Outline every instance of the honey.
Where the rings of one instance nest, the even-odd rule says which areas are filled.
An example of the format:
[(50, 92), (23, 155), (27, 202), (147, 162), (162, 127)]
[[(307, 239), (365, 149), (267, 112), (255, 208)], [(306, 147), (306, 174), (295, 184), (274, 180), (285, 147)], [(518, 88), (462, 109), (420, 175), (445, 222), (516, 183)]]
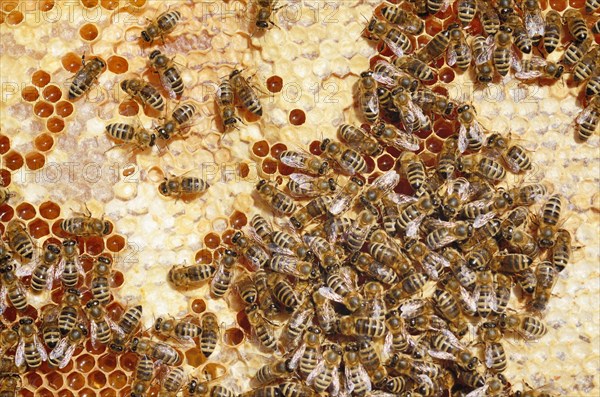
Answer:
[(34, 106), (34, 114), (38, 116), (38, 117), (45, 118), (49, 117), (54, 111), (54, 106), (51, 104), (47, 102), (43, 101), (38, 101)]
[(24, 87), (21, 93), (23, 99), (28, 102), (33, 102), (37, 100), (39, 96), (39, 92), (37, 88), (32, 86), (27, 86), (25, 87)]
[(48, 72), (41, 70), (39, 70), (33, 73), (31, 78), (32, 84), (38, 87), (44, 87), (50, 82), (51, 78), (50, 74)]
[(109, 251), (114, 252), (118, 252), (124, 249), (125, 245), (125, 240), (122, 236), (118, 235), (113, 235), (108, 238), (106, 243), (106, 247)]
[(199, 348), (192, 348), (185, 351), (185, 357), (187, 361), (188, 364), (195, 368), (199, 367), (204, 363), (206, 362), (206, 359)]
[(272, 159), (268, 158), (268, 159), (263, 160), (262, 167), (261, 167), (263, 172), (267, 174), (273, 174), (277, 172), (278, 166), (278, 162)]
[(220, 244), (220, 239), (218, 235), (214, 233), (210, 233), (205, 236), (204, 241), (205, 245), (209, 248), (212, 249), (216, 249)]
[(79, 33), (82, 39), (86, 41), (94, 41), (98, 36), (98, 29), (95, 24), (88, 23), (88, 24), (83, 25), (80, 29)]
[(451, 83), (454, 80), (455, 74), (453, 70), (449, 68), (444, 68), (439, 72), (438, 77), (440, 81), (442, 81), (447, 84)]
[(201, 299), (196, 299), (192, 301), (191, 306), (191, 310), (195, 313), (199, 313), (197, 314), (203, 313), (206, 309), (206, 303)]
[(268, 90), (273, 93), (277, 93), (281, 91), (283, 87), (283, 79), (279, 76), (272, 76), (267, 79), (266, 83), (267, 87)]
[(92, 372), (88, 375), (88, 380), (87, 384), (93, 388), (94, 389), (99, 389), (105, 386), (107, 382), (107, 380), (106, 375), (102, 372), (97, 370)]
[(65, 101), (61, 101), (57, 103), (56, 108), (56, 113), (60, 116), (64, 118), (65, 118), (71, 115), (73, 111), (73, 105), (70, 103)]
[[(52, 148), (54, 144), (54, 140), (51, 135), (45, 133), (36, 137), (34, 143), (35, 147), (40, 151), (44, 152), (48, 151)], [(0, 154), (2, 150), (1, 148), (2, 144), (0, 142)], [(0, 139), (1, 141), (1, 136)]]
[(271, 148), (270, 152), (272, 157), (276, 159), (279, 159), (280, 154), (284, 151), (287, 150), (287, 146), (286, 145), (281, 143), (274, 144)]
[(47, 201), (43, 203), (39, 206), (40, 215), (46, 219), (56, 219), (59, 215), (60, 217), (60, 206), (55, 203), (50, 201)]
[(55, 85), (47, 85), (42, 92), (43, 97), (48, 101), (54, 103), (61, 99), (62, 93), (59, 87)]
[(35, 209), (31, 204), (27, 203), (20, 203), (16, 208), (16, 212), (18, 217), (24, 220), (29, 220), (36, 216), (36, 211)]
[(43, 0), (41, 1), (40, 2), (39, 7), (42, 12), (47, 12), (53, 9), (55, 4), (54, 1), (55, 0)]
[(112, 277), (112, 285), (115, 287), (113, 288), (118, 288), (122, 286), (124, 282), (124, 274), (119, 271), (118, 271), (114, 273)]
[(321, 154), (322, 153), (321, 148), (321, 142), (319, 141), (314, 141), (310, 143), (309, 148), (310, 153), (317, 156)]
[(83, 354), (85, 355), (80, 355), (76, 360), (76, 367), (78, 371), (84, 372), (86, 373), (91, 371), (94, 367), (96, 363), (94, 357), (88, 354)]
[(109, 10), (113, 10), (117, 8), (119, 4), (119, 0), (101, 0), (101, 6), (106, 9)]
[(107, 66), (109, 71), (116, 74), (121, 74), (127, 72), (129, 67), (128, 63), (126, 59), (120, 56), (115, 55), (110, 57), (107, 60)]
[(47, 120), (46, 124), (46, 128), (47, 128), (49, 132), (56, 133), (62, 132), (64, 130), (65, 124), (64, 120), (58, 117), (52, 117)]
[(212, 262), (212, 252), (208, 250), (204, 249), (202, 249), (197, 252), (195, 256), (195, 262), (199, 264), (207, 264)]
[(14, 171), (22, 167), (24, 163), (24, 160), (22, 156), (17, 152), (13, 150), (11, 150), (5, 155), (4, 159), (4, 163), (8, 169)]
[(101, 254), (104, 250), (104, 241), (102, 238), (98, 237), (89, 237), (85, 242), (85, 251), (89, 254), (94, 256), (97, 255)]
[(0, 154), (4, 154), (10, 150), (10, 139), (6, 136), (4, 135), (0, 135)]
[(72, 52), (69, 52), (61, 58), (61, 62), (64, 69), (72, 73), (76, 73), (82, 66), (82, 59), (81, 55), (78, 55)]
[(224, 339), (225, 344), (235, 347), (242, 343), (244, 339), (244, 333), (241, 329), (237, 328), (230, 328), (225, 331), (223, 339)]
[(238, 230), (245, 226), (247, 223), (247, 216), (243, 213), (239, 211), (236, 210), (231, 216), (229, 220), (229, 224), (235, 229)]
[(136, 354), (131, 352), (128, 352), (123, 354), (119, 356), (119, 359), (120, 367), (125, 370), (129, 372), (134, 370), (138, 360)]
[(69, 388), (76, 391), (79, 390), (84, 387), (85, 383), (85, 379), (82, 374), (75, 372), (76, 373), (72, 373), (67, 376), (67, 384)]
[(104, 371), (104, 373), (110, 373), (116, 368), (117, 364), (116, 356), (110, 352), (99, 357), (97, 361), (97, 365), (100, 370)]
[(382, 171), (388, 171), (392, 169), (395, 163), (395, 161), (393, 157), (386, 154), (383, 155), (377, 158), (377, 164), (378, 168)]
[(239, 174), (241, 178), (245, 178), (248, 176), (250, 171), (249, 166), (245, 163), (240, 163), (239, 166)]
[(36, 152), (31, 152), (26, 155), (25, 159), (27, 166), (30, 170), (37, 170), (43, 167), (45, 163), (45, 157), (43, 154)]
[(257, 156), (262, 157), (266, 157), (269, 152), (269, 144), (265, 141), (264, 140), (255, 143), (252, 148), (252, 152)]
[(289, 116), (289, 120), (292, 125), (298, 126), (304, 124), (306, 120), (306, 116), (304, 112), (300, 109), (295, 109), (291, 111)]
[(62, 388), (64, 384), (64, 380), (63, 375), (57, 372), (51, 372), (45, 375), (45, 377), (48, 384), (48, 385), (51, 389), (58, 390)]
[(83, 7), (88, 8), (93, 8), (97, 7), (98, 3), (98, 0), (80, 0), (80, 4), (81, 3)]

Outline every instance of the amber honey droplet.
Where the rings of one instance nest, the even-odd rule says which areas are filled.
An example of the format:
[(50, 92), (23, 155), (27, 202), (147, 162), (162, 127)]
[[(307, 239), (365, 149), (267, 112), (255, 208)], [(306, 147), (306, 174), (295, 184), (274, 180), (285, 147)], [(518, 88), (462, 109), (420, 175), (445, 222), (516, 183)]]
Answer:
[(39, 208), (40, 214), (46, 219), (56, 219), (60, 214), (60, 206), (57, 204), (53, 202), (49, 201), (42, 203)]
[[(36, 148), (41, 151), (46, 151), (50, 150), (53, 147), (54, 141), (53, 139), (49, 134), (45, 133), (40, 135), (35, 139), (34, 143)], [(1, 140), (1, 135), (0, 138)]]
[(205, 245), (209, 248), (211, 249), (215, 249), (219, 246), (220, 242), (220, 239), (218, 235), (214, 233), (210, 233), (205, 236), (204, 241)]
[(128, 0), (129, 4), (133, 6), (138, 8), (142, 7), (146, 4), (146, 0)]
[(100, 391), (100, 397), (115, 397), (117, 396), (116, 391), (112, 390), (114, 389), (107, 388)]
[(287, 176), (295, 172), (295, 169), (284, 164), (280, 162), (279, 162), (277, 167), (280, 174), (284, 176)]
[(63, 386), (64, 382), (63, 376), (59, 373), (55, 371), (54, 371), (45, 375), (45, 377), (49, 386), (54, 389), (57, 390), (61, 388)]
[(107, 249), (112, 252), (118, 252), (122, 250), (125, 246), (125, 238), (119, 235), (113, 235), (107, 239), (106, 246)]
[(16, 207), (16, 212), (18, 217), (24, 220), (29, 220), (36, 216), (36, 211), (32, 204), (25, 202), (20, 204)]
[(93, 390), (89, 388), (84, 388), (86, 389), (82, 389), (79, 393), (79, 397), (96, 397), (96, 392)]
[(47, 120), (46, 125), (48, 131), (54, 133), (58, 133), (63, 131), (65, 126), (64, 120), (58, 117), (52, 117)]
[(202, 249), (198, 251), (197, 250), (195, 257), (195, 263), (202, 264), (207, 264), (212, 262), (212, 252), (206, 249)]
[(438, 77), (440, 81), (442, 81), (447, 84), (450, 83), (454, 80), (455, 74), (453, 70), (449, 68), (444, 68), (439, 72)]
[(45, 163), (45, 157), (43, 154), (36, 152), (32, 152), (27, 154), (25, 159), (26, 161), (27, 167), (31, 170), (37, 170), (43, 167)]
[[(30, 391), (25, 389), (21, 389), (19, 393), (20, 393), (20, 396), (18, 397), (34, 397), (34, 394)], [(1, 15), (0, 13), (0, 22), (1, 20)], [(64, 396), (60, 396), (58, 397), (62, 397)], [(72, 397), (72, 394), (71, 395)]]
[(24, 17), (24, 15), (19, 11), (12, 11), (6, 18), (6, 20), (7, 24), (15, 26), (19, 24), (23, 21)]
[(203, 313), (206, 309), (206, 303), (201, 299), (194, 299), (191, 304), (191, 308), (194, 313), (199, 313), (197, 314)]
[(551, 8), (559, 12), (565, 10), (565, 9), (567, 5), (567, 1), (565, 0), (550, 0), (549, 3)]
[(32, 84), (38, 87), (43, 87), (47, 85), (50, 82), (51, 78), (50, 74), (45, 71), (41, 70), (38, 70), (32, 74), (32, 79), (31, 77)]
[(257, 142), (253, 145), (252, 152), (256, 155), (260, 157), (264, 157), (268, 155), (269, 151), (269, 145), (266, 141), (262, 140), (262, 141)]
[(263, 171), (264, 172), (268, 174), (274, 174), (277, 170), (277, 168), (278, 162), (272, 159), (268, 158), (268, 159), (263, 160), (261, 167)]
[(50, 102), (55, 103), (61, 98), (62, 94), (62, 93), (59, 87), (55, 85), (48, 85), (48, 86), (44, 88), (42, 94), (45, 99)]
[(38, 99), (39, 95), (38, 89), (36, 87), (32, 86), (27, 86), (23, 88), (21, 95), (24, 100), (30, 102), (32, 102)]
[(98, 0), (80, 0), (81, 3), (83, 7), (89, 8), (93, 8), (97, 6), (98, 4)]
[(68, 387), (74, 390), (78, 390), (82, 388), (85, 384), (85, 380), (83, 376), (81, 374), (77, 373), (72, 373), (67, 376), (67, 383)]
[(90, 255), (95, 256), (93, 255), (98, 255), (104, 251), (104, 240), (100, 237), (94, 237), (96, 236), (88, 238), (85, 242), (85, 251)]
[(436, 34), (442, 30), (442, 24), (438, 21), (434, 19), (430, 19), (425, 25), (425, 29), (426, 33), (430, 35), (432, 37)]
[(125, 58), (118, 56), (114, 55), (114, 56), (109, 57), (107, 61), (107, 66), (109, 71), (116, 74), (120, 74), (124, 73), (128, 71), (128, 62)]
[(40, 388), (42, 389), (36, 389), (36, 397), (54, 397), (54, 394), (49, 390), (45, 388)]
[(22, 167), (24, 163), (24, 160), (22, 156), (17, 152), (13, 150), (10, 150), (6, 155), (4, 159), (6, 164), (7, 168), (14, 171)]
[(12, 180), (11, 174), (8, 170), (4, 169), (0, 169), (0, 186), (6, 187), (10, 185)]
[(367, 171), (365, 172), (369, 173), (372, 172), (375, 168), (375, 162), (372, 157), (368, 156), (364, 156), (365, 161), (367, 166)]
[(377, 167), (382, 171), (389, 171), (394, 166), (395, 162), (395, 161), (393, 157), (387, 154), (384, 154), (377, 158)]
[(267, 84), (267, 88), (270, 92), (275, 93), (277, 93), (281, 91), (283, 87), (283, 81), (281, 77), (276, 75), (269, 77), (266, 82)]
[(36, 388), (38, 388), (43, 384), (43, 380), (41, 376), (39, 374), (32, 372), (31, 372), (26, 375), (26, 380), (28, 384)]
[(124, 354), (120, 356), (119, 361), (121, 368), (127, 371), (132, 371), (135, 369), (137, 362), (137, 355), (134, 353), (130, 352)]
[(224, 336), (224, 342), (228, 345), (233, 347), (237, 346), (242, 342), (244, 338), (244, 331), (238, 328), (230, 328), (225, 331)]
[(249, 166), (245, 163), (243, 162), (239, 164), (239, 176), (240, 174), (241, 178), (246, 178), (249, 174), (249, 170), (250, 172)]
[(93, 356), (88, 354), (84, 354), (76, 358), (76, 366), (79, 371), (84, 372), (88, 372), (92, 370), (94, 368), (95, 364), (95, 360)]
[(439, 153), (441, 150), (443, 143), (439, 138), (432, 134), (427, 140), (425, 145), (428, 150), (433, 153)]
[(241, 212), (236, 210), (231, 216), (229, 222), (232, 227), (239, 230), (247, 224), (247, 218), (245, 214)]
[(53, 105), (47, 102), (43, 101), (38, 101), (34, 106), (34, 114), (38, 116), (39, 117), (44, 118), (48, 117), (54, 112), (54, 108)]
[(10, 139), (6, 136), (4, 135), (0, 135), (0, 154), (4, 154), (10, 150)]
[(127, 100), (126, 100), (119, 105), (119, 114), (123, 116), (128, 117), (136, 115), (139, 113), (139, 106), (135, 101)]
[(443, 123), (436, 127), (434, 127), (435, 134), (439, 137), (443, 139), (447, 138), (457, 133), (456, 129), (452, 128), (452, 125), (447, 123)]
[(117, 0), (101, 0), (101, 2), (100, 2), (102, 7), (108, 10), (113, 10), (117, 8), (119, 4), (119, 1)]
[(73, 111), (73, 105), (70, 103), (66, 101), (61, 101), (57, 103), (56, 108), (56, 113), (60, 116), (64, 118), (65, 118), (71, 115)]
[(278, 143), (274, 145), (271, 147), (270, 153), (271, 151), (271, 156), (276, 159), (279, 159), (280, 154), (286, 150), (287, 150), (287, 146), (285, 144), (281, 143)]
[(100, 371), (97, 370), (92, 372), (88, 375), (88, 385), (94, 389), (99, 389), (106, 385), (107, 380), (105, 374)]
[(112, 285), (116, 288), (118, 288), (122, 286), (124, 282), (124, 276), (122, 272), (118, 271), (117, 271), (112, 275), (113, 281)]
[(200, 349), (196, 348), (191, 348), (185, 352), (185, 356), (188, 364), (196, 368), (202, 365), (206, 360)]
[(251, 327), (244, 311), (243, 310), (239, 312), (238, 312), (236, 316), (236, 320), (238, 324), (246, 333), (250, 335), (251, 333)]
[(42, 12), (47, 12), (53, 9), (54, 7), (54, 1), (52, 0), (43, 0), (42, 2), (41, 0), (39, 7)]
[(221, 235), (223, 243), (228, 245), (232, 246), (233, 244), (231, 240), (236, 231), (235, 231), (231, 229), (227, 229), (224, 233), (223, 231), (222, 235)]
[(306, 120), (306, 116), (303, 110), (299, 109), (294, 109), (290, 112), (289, 119), (290, 123), (293, 125), (298, 126), (304, 124)]
[(321, 142), (319, 141), (312, 141), (309, 146), (309, 149), (310, 153), (311, 153), (318, 156), (319, 155), (322, 153), (321, 146)]
[(76, 54), (72, 52), (69, 52), (61, 58), (61, 62), (64, 69), (72, 73), (76, 73), (82, 66), (82, 56)]
[(87, 41), (91, 41), (95, 40), (98, 36), (98, 29), (95, 24), (88, 23), (88, 24), (83, 25), (80, 29), (79, 33), (82, 39)]
[(7, 204), (4, 204), (0, 206), (0, 221), (4, 222), (8, 222), (9, 221), (13, 218), (14, 214), (14, 210), (11, 206)]
[(30, 233), (34, 238), (39, 239), (50, 234), (50, 228), (47, 222), (44, 221), (40, 219), (36, 219), (34, 220), (28, 224), (28, 228)]
[(98, 368), (106, 373), (112, 372), (116, 367), (117, 363), (116, 356), (111, 353), (107, 353), (109, 354), (102, 355), (98, 360)]

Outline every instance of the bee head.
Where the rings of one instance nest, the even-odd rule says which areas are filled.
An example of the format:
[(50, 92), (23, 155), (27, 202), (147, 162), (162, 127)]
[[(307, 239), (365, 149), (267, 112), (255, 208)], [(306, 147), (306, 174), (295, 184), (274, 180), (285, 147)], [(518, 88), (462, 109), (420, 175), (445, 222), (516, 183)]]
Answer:
[(161, 51), (159, 50), (154, 50), (154, 52), (153, 50), (149, 56), (149, 59), (153, 60), (155, 58), (161, 54)]

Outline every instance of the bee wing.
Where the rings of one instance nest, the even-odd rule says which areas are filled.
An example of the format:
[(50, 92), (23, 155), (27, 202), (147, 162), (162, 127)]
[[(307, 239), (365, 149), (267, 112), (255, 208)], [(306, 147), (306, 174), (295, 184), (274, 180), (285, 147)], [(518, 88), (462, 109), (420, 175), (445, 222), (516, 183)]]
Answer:
[(456, 357), (453, 354), (446, 352), (435, 350), (428, 349), (428, 353), (430, 356), (441, 360), (456, 361)]
[(422, 264), (421, 264), (425, 272), (429, 277), (432, 280), (437, 281), (439, 278), (439, 274), (435, 265), (433, 261), (423, 261)]
[(15, 275), (21, 278), (21, 277), (30, 276), (33, 272), (36, 267), (40, 264), (40, 263), (39, 259), (38, 261), (30, 261), (29, 263), (19, 266), (15, 271)]
[(494, 344), (490, 343), (485, 345), (485, 364), (487, 368), (492, 368), (494, 363), (494, 352), (492, 348)]
[(324, 371), (325, 367), (325, 361), (321, 359), (321, 360), (313, 370), (308, 376), (306, 380), (307, 384), (312, 384), (317, 375), (318, 375)]
[(480, 65), (487, 62), (491, 59), (493, 51), (494, 45), (494, 35), (490, 35), (485, 39), (485, 43), (483, 46), (483, 51), (477, 53), (475, 57), (475, 61), (477, 65)]
[(332, 380), (330, 386), (330, 391), (331, 389), (330, 395), (333, 396), (339, 396), (340, 390), (340, 382), (338, 372), (339, 374), (339, 369), (337, 366), (333, 368), (332, 375)]
[(414, 115), (421, 123), (422, 124), (427, 124), (429, 120), (428, 116), (425, 115), (420, 107), (413, 102), (409, 101), (408, 105), (410, 109)]
[(449, 46), (448, 47), (446, 56), (447, 64), (451, 67), (455, 65), (457, 60), (458, 54), (456, 50), (456, 46), (452, 45), (451, 45)]
[(178, 97), (172, 87), (172, 84), (169, 80), (164, 73), (159, 73), (161, 84), (163, 87), (167, 92), (170, 98), (175, 99), (179, 98)]
[(59, 359), (62, 361), (63, 355), (68, 347), (69, 347), (68, 340), (66, 337), (62, 338), (50, 353), (49, 358), (55, 361)]
[(66, 263), (66, 259), (63, 257), (62, 256), (57, 266), (56, 270), (54, 274), (54, 278), (57, 280), (58, 280), (64, 271)]
[(489, 386), (488, 384), (487, 384), (482, 387), (475, 389), (467, 394), (465, 397), (484, 397), (488, 395), (486, 393)]
[(413, 203), (418, 200), (417, 199), (417, 198), (413, 196), (404, 195), (402, 194), (394, 193), (389, 196), (392, 201), (393, 202), (398, 205), (403, 205)]
[(386, 192), (394, 188), (398, 184), (400, 180), (400, 176), (394, 169), (383, 174), (374, 180), (370, 187), (380, 189)]
[(61, 369), (67, 366), (71, 359), (76, 349), (76, 345), (73, 344), (68, 347), (64, 353), (64, 355), (62, 359), (59, 364), (59, 368)]
[(481, 214), (476, 217), (473, 224), (473, 227), (477, 229), (482, 227), (487, 224), (490, 220), (494, 218), (496, 214), (492, 211), (491, 211), (484, 214)]
[(428, 302), (423, 299), (413, 299), (401, 305), (400, 312), (401, 318), (412, 318), (419, 313), (420, 309)]
[(404, 55), (404, 51), (399, 45), (392, 41), (386, 38), (383, 39), (384, 42), (388, 47), (397, 57), (401, 57)]
[(7, 302), (6, 297), (7, 293), (7, 289), (5, 286), (1, 286), (0, 289), (0, 314), (2, 314), (5, 310), (7, 306)]
[[(417, 384), (427, 384), (430, 391), (431, 390), (435, 390), (435, 386), (433, 382), (430, 377), (424, 374), (417, 374), (419, 375), (415, 375), (409, 376), (415, 380)], [(419, 363), (420, 362), (415, 362), (413, 365), (418, 368), (424, 368), (423, 364)]]
[(545, 32), (545, 23), (543, 18), (539, 9), (533, 12), (529, 12), (525, 14), (524, 23), (528, 36), (532, 38), (538, 36), (543, 36)]
[(306, 348), (306, 344), (302, 344), (295, 352), (291, 358), (289, 363), (289, 367), (294, 370), (297, 368), (299, 361), (303, 355)]
[(483, 143), (485, 139), (485, 136), (483, 132), (482, 127), (480, 123), (476, 121), (474, 121), (470, 126), (468, 130), (468, 134), (479, 143)]
[(425, 217), (425, 214), (421, 214), (416, 218), (412, 221), (407, 224), (406, 231), (406, 236), (410, 238), (417, 238), (419, 230), (420, 225), (422, 221)]
[(381, 357), (382, 361), (385, 361), (391, 357), (392, 357), (393, 349), (393, 341), (394, 335), (390, 332), (388, 332), (385, 337), (383, 346), (382, 351), (382, 355)]
[[(376, 93), (372, 93), (368, 94), (364, 94), (364, 95), (368, 95), (366, 105), (369, 110), (374, 113), (379, 113), (379, 98)], [(364, 100), (364, 96), (363, 97)]]
[(388, 86), (393, 86), (396, 82), (395, 77), (401, 76), (401, 72), (394, 66), (388, 62), (384, 60), (378, 60), (374, 68), (373, 78), (378, 82)]
[(459, 294), (460, 294), (460, 300), (467, 310), (471, 313), (476, 313), (477, 309), (477, 305), (476, 301), (473, 297), (466, 289), (461, 286)]
[(333, 198), (332, 203), (328, 211), (333, 215), (339, 215), (346, 211), (350, 206), (355, 197), (346, 193), (342, 190)]
[(591, 105), (587, 107), (582, 111), (581, 111), (576, 120), (578, 124), (581, 124), (590, 121), (590, 118), (594, 110), (592, 105)]
[(460, 153), (464, 153), (466, 150), (468, 146), (468, 142), (467, 137), (468, 132), (466, 127), (465, 125), (461, 123), (459, 130), (458, 141), (458, 148), (460, 152)]
[(412, 135), (407, 132), (398, 130), (396, 136), (391, 143), (394, 146), (398, 149), (402, 150), (403, 149), (411, 151), (416, 151), (419, 149), (419, 145), (418, 140), (411, 139)]
[(290, 156), (280, 157), (279, 161), (284, 164), (290, 167), (300, 169), (306, 169), (306, 163), (309, 159), (308, 155), (302, 151), (298, 151), (296, 156)]
[(343, 297), (340, 295), (336, 293), (329, 287), (322, 286), (324, 287), (320, 287), (318, 291), (321, 295), (330, 300), (332, 300), (339, 303), (343, 301)]
[(526, 80), (534, 79), (542, 76), (542, 72), (538, 70), (535, 70), (523, 71), (522, 65), (518, 62), (513, 63), (513, 69), (517, 70), (516, 71), (515, 76), (517, 79)]
[(15, 352), (15, 356), (14, 360), (15, 364), (17, 367), (21, 367), (24, 365), (25, 361), (25, 341), (22, 339), (20, 339)]

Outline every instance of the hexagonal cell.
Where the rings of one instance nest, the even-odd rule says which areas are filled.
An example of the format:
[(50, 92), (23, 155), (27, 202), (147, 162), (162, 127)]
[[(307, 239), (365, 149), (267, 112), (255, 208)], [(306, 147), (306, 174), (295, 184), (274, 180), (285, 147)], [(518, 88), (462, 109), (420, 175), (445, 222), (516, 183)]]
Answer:
[(108, 10), (113, 10), (117, 8), (119, 4), (119, 1), (117, 0), (101, 0), (100, 2), (102, 7)]
[(67, 386), (72, 390), (77, 391), (81, 389), (85, 386), (85, 379), (83, 375), (79, 373), (75, 372), (74, 373), (70, 373), (67, 377)]
[(98, 6), (98, 0), (80, 0), (81, 5), (86, 8), (94, 8)]
[(289, 117), (289, 121), (291, 125), (298, 126), (304, 124), (306, 120), (306, 115), (304, 111), (300, 109), (294, 109), (290, 112)]
[(73, 113), (73, 105), (70, 103), (66, 101), (61, 101), (57, 103), (56, 108), (56, 113), (60, 116), (64, 118), (68, 117), (69, 116)]
[(59, 87), (53, 84), (51, 85), (46, 86), (42, 92), (42, 96), (48, 101), (52, 103), (55, 103), (62, 98), (62, 93)]
[(128, 61), (122, 57), (117, 55), (113, 55), (107, 59), (107, 67), (110, 72), (117, 74), (121, 74), (127, 72), (129, 67)]
[(32, 74), (32, 79), (31, 77), (32, 84), (38, 87), (44, 87), (50, 82), (51, 78), (50, 74), (47, 72), (43, 70), (38, 70)]
[(54, 140), (51, 135), (45, 133), (36, 137), (34, 141), (35, 148), (43, 152), (50, 150), (53, 146), (54, 144)]
[(129, 352), (119, 356), (119, 366), (126, 371), (131, 372), (135, 369), (137, 364), (138, 358), (136, 354), (131, 352)]
[(34, 108), (34, 114), (39, 117), (44, 118), (46, 118), (53, 114), (54, 110), (54, 106), (51, 104), (47, 102), (43, 101), (39, 101), (35, 103)]
[(109, 373), (113, 371), (116, 367), (117, 366), (117, 362), (116, 355), (112, 353), (106, 353), (98, 358), (97, 363), (99, 369), (105, 373)]
[(7, 168), (13, 171), (20, 169), (23, 165), (24, 164), (24, 160), (20, 153), (17, 152), (13, 150), (11, 150), (6, 154), (4, 158), (4, 162)]
[(53, 371), (45, 375), (46, 381), (48, 385), (51, 389), (58, 390), (62, 388), (64, 384), (64, 376), (58, 372), (57, 371)]
[(125, 248), (125, 238), (119, 235), (113, 235), (108, 238), (106, 243), (106, 247), (109, 251), (114, 252), (119, 252)]
[(220, 237), (215, 233), (210, 233), (206, 235), (204, 239), (204, 243), (208, 248), (212, 249), (216, 249), (220, 244)]
[(263, 140), (264, 141), (259, 141), (253, 144), (252, 151), (256, 156), (260, 157), (264, 157), (268, 155), (269, 153), (269, 146), (268, 142)]
[(32, 102), (36, 101), (39, 97), (39, 92), (37, 88), (33, 86), (27, 86), (22, 89), (21, 93), (22, 99), (28, 102)]
[(39, 2), (39, 7), (40, 11), (45, 12), (47, 12), (53, 9), (55, 4), (54, 0), (43, 0)]
[(78, 371), (87, 373), (91, 371), (95, 366), (96, 362), (95, 363), (95, 359), (92, 355), (88, 354), (83, 354), (76, 358), (76, 367)]
[[(109, 385), (116, 389), (121, 389), (127, 384), (128, 378), (126, 374), (122, 371), (121, 370), (117, 370), (112, 372), (108, 375), (108, 381)], [(130, 368), (132, 372), (134, 367), (135, 369), (135, 362), (133, 367)]]
[(195, 313), (201, 314), (202, 313), (206, 311), (206, 304), (204, 300), (200, 299), (196, 299), (192, 301), (191, 306), (191, 310)]
[(97, 370), (90, 373), (87, 378), (87, 385), (94, 389), (99, 389), (105, 386), (107, 382), (107, 380), (106, 375), (101, 371)]
[(186, 359), (188, 365), (189, 365), (196, 368), (199, 367), (206, 362), (206, 358), (202, 353), (200, 349), (196, 348), (192, 348), (185, 351), (184, 355)]
[(59, 133), (63, 131), (65, 127), (65, 123), (63, 119), (59, 117), (52, 117), (47, 120), (46, 125), (46, 127), (50, 133)]
[(99, 33), (98, 29), (96, 25), (92, 23), (87, 23), (80, 27), (79, 34), (82, 39), (86, 41), (93, 41), (97, 38)]
[(82, 56), (76, 54), (72, 52), (69, 52), (61, 58), (61, 63), (64, 69), (72, 73), (76, 73), (82, 66)]
[(245, 336), (243, 329), (238, 328), (231, 328), (224, 331), (223, 340), (226, 345), (233, 347), (237, 347), (243, 343)]
[(31, 152), (26, 155), (25, 159), (27, 167), (31, 170), (37, 170), (41, 168), (45, 165), (45, 160), (46, 160), (44, 155), (38, 152)]

